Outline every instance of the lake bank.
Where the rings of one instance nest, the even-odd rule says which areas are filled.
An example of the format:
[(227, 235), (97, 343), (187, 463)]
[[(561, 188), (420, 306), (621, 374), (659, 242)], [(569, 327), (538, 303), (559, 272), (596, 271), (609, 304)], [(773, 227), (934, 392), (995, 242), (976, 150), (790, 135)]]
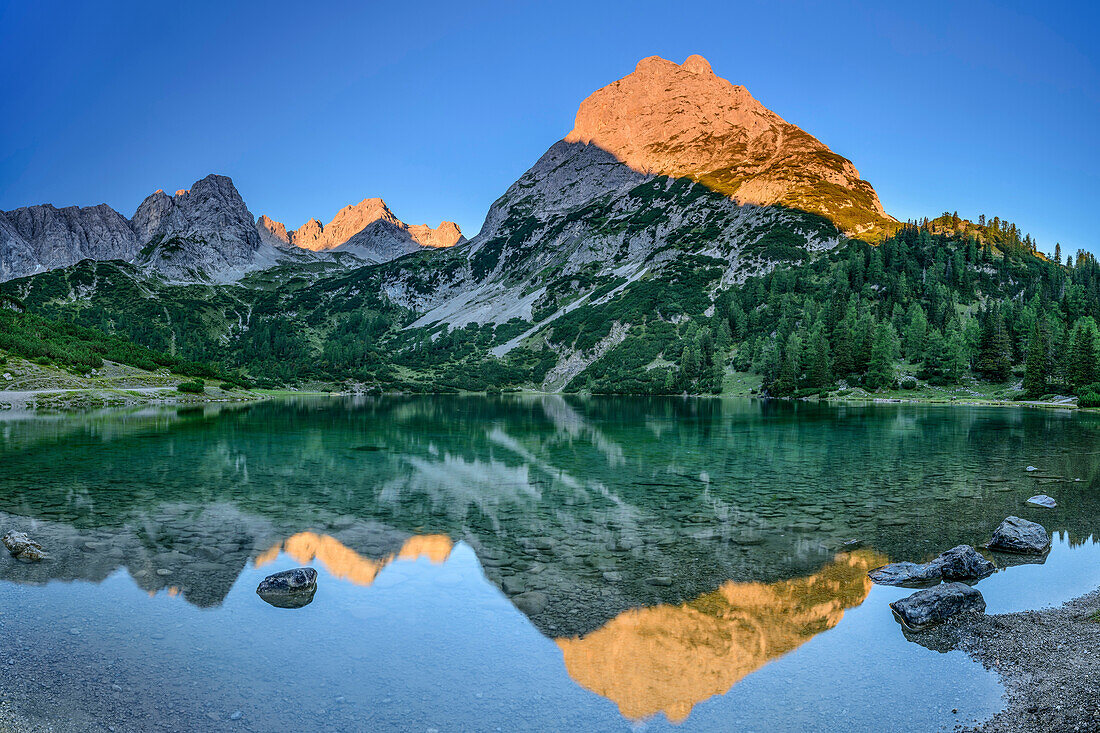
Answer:
[(1043, 733), (1047, 731), (1100, 731), (1100, 662), (1095, 653), (1100, 646), (1100, 588), (1055, 608), (994, 615), (969, 613), (960, 615), (935, 628), (906, 635), (911, 640), (937, 651), (961, 650), (987, 668), (997, 673), (1005, 689), (1005, 708), (973, 729), (979, 733)]

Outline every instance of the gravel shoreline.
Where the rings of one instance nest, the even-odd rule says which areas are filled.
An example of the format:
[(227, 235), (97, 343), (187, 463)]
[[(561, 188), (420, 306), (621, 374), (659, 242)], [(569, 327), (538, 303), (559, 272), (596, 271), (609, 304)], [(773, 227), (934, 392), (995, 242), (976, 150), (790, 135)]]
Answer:
[(959, 649), (997, 674), (1005, 688), (1005, 708), (990, 719), (971, 729), (980, 733), (1047, 733), (1051, 731), (1100, 733), (1100, 594), (1098, 589), (1056, 608), (997, 615), (963, 613), (933, 629), (905, 635), (911, 640), (941, 652)]

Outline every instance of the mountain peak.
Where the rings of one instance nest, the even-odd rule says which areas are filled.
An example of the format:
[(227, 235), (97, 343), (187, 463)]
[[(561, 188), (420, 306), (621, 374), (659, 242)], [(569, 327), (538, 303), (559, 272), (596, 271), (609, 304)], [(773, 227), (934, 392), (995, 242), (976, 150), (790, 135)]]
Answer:
[(641, 60), (631, 74), (592, 93), (580, 106), (566, 142), (596, 145), (637, 171), (695, 180), (741, 203), (786, 206), (822, 214), (849, 232), (862, 233), (890, 222), (870, 184), (862, 180), (853, 164), (758, 102), (746, 89), (716, 75), (705, 58), (693, 54), (681, 65), (654, 55)]
[(681, 66), (683, 69), (695, 74), (714, 74), (709, 62), (701, 55), (693, 54), (687, 58)]

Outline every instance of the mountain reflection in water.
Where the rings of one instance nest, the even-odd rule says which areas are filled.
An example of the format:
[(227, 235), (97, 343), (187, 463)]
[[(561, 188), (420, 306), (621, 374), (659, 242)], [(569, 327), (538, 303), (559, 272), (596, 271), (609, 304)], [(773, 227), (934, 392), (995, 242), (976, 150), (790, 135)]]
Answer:
[(440, 535), (412, 536), (405, 541), (397, 552), (378, 560), (366, 557), (347, 547), (334, 537), (306, 531), (298, 533), (257, 556), (254, 562), (255, 567), (262, 567), (275, 561), (282, 551), (299, 563), (306, 566), (315, 560), (321, 563), (332, 576), (362, 586), (368, 586), (373, 583), (379, 572), (394, 560), (413, 560), (425, 558), (434, 564), (440, 564), (448, 558), (454, 545), (448, 536)]
[[(506, 728), (538, 706), (537, 730), (613, 728), (646, 718), (656, 729), (675, 723), (721, 730), (731, 728), (732, 704), (757, 725), (760, 713), (814, 714), (831, 694), (832, 720), (848, 721), (853, 698), (867, 703), (864, 730), (881, 723), (879, 693), (916, 699), (893, 710), (909, 716), (927, 697), (904, 677), (948, 666), (963, 677), (929, 681), (951, 690), (952, 708), (973, 709), (957, 680), (973, 678), (955, 662), (919, 656), (928, 651), (904, 641), (886, 604), (905, 589), (871, 588), (865, 571), (888, 560), (922, 561), (960, 543), (978, 545), (1010, 514), (1042, 522), (1060, 535), (1049, 566), (1100, 534), (1100, 463), (1094, 460), (1100, 415), (1040, 409), (775, 404), (745, 399), (396, 396), (377, 399), (302, 399), (180, 412), (156, 408), (27, 419), (0, 415), (0, 531), (25, 530), (47, 548), (50, 559), (25, 565), (0, 552), (0, 596), (33, 611), (0, 617), (0, 641), (37, 667), (40, 649), (58, 656), (54, 684), (72, 687), (74, 711), (96, 698), (102, 679), (91, 685), (72, 669), (98, 670), (103, 650), (126, 646), (133, 655), (129, 707), (147, 702), (150, 717), (175, 698), (175, 709), (204, 710), (213, 696), (225, 700), (222, 717), (302, 682), (280, 682), (278, 670), (295, 670), (313, 658), (334, 662), (308, 673), (325, 683), (299, 697), (360, 697), (363, 707), (330, 702), (328, 715), (344, 723), (302, 728), (359, 730), (365, 715), (389, 721), (389, 728), (437, 728), (446, 715), (464, 714), (467, 729)], [(253, 588), (269, 572), (315, 563), (322, 579), (307, 609), (272, 615)], [(1022, 596), (1015, 579), (1062, 573), (1064, 591), (1080, 576), (1078, 560), (1062, 567), (1013, 568), (982, 581), (992, 608), (1000, 595)], [(177, 663), (155, 686), (143, 665), (166, 653), (173, 662), (212, 666), (189, 677), (176, 674)], [(813, 690), (814, 679), (858, 669), (853, 689)], [(1053, 510), (1026, 505), (1030, 495), (1051, 494), (1059, 504)], [(802, 694), (803, 707), (774, 708), (787, 695)], [(177, 596), (187, 604), (127, 595)], [(443, 677), (424, 678), (423, 670), (437, 664)]]
[(597, 630), (581, 638), (557, 639), (568, 672), (579, 684), (615, 702), (623, 716), (637, 721), (662, 712), (674, 723), (685, 720), (696, 703), (726, 692), (743, 677), (839, 623), (845, 610), (862, 603), (872, 586), (865, 573), (885, 562), (887, 558), (865, 549), (841, 554), (814, 575), (769, 584), (729, 582), (684, 604), (633, 609), (622, 613)]

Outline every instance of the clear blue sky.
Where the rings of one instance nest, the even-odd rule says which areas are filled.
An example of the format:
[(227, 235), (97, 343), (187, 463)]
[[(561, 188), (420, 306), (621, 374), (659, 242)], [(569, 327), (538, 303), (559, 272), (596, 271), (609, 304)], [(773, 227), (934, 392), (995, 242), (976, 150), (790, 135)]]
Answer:
[(578, 103), (590, 92), (632, 71), (637, 60), (654, 53), (679, 62), (694, 52), (707, 56), (717, 74), (747, 87), (761, 102), (849, 158), (877, 189), (888, 211), (904, 220), (954, 210), (971, 219), (981, 213), (1006, 217), (1037, 237), (1041, 247), (1100, 251), (1095, 219), (1100, 208), (1100, 80), (1096, 36), (1100, 12), (1088, 2), (857, 3), (853, 2), (594, 2), (404, 3), (158, 2), (77, 3), (48, 0), (0, 0), (0, 209), (48, 201), (57, 205), (109, 203), (128, 216), (151, 190), (184, 188), (210, 171), (231, 175), (255, 216), (266, 213), (294, 228), (312, 215), (326, 222), (342, 205), (380, 195), (410, 224), (455, 219), (469, 236), (479, 228), (490, 204), (552, 144), (569, 132)]

